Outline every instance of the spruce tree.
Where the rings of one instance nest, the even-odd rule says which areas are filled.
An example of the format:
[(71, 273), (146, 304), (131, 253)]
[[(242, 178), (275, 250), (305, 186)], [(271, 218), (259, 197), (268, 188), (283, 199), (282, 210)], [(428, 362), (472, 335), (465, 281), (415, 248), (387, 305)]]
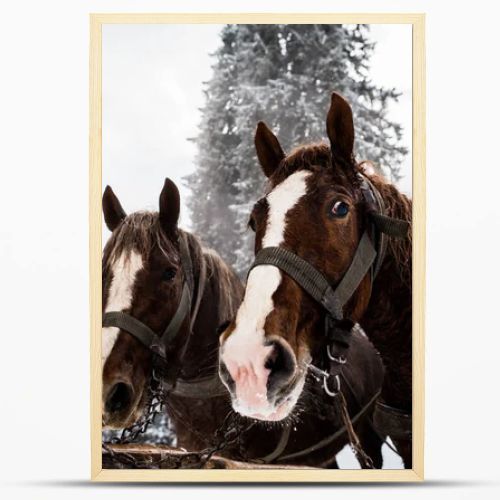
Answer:
[(253, 142), (255, 127), (259, 120), (265, 121), (276, 133), (285, 151), (303, 143), (325, 139), (325, 120), (331, 93), (334, 89), (343, 94), (351, 103), (355, 117), (357, 158), (371, 160), (394, 179), (398, 178), (399, 167), (406, 151), (400, 144), (401, 127), (387, 119), (387, 104), (398, 97), (396, 90), (380, 88), (371, 82), (369, 76), (369, 60), (374, 48), (368, 37), (368, 27), (335, 25), (227, 25), (221, 32), (221, 45), (214, 55), (213, 77), (205, 86), (206, 101), (196, 142), (198, 150), (196, 171), (186, 179), (192, 193), (188, 201), (194, 230), (243, 276), (251, 263), (253, 234), (247, 230), (247, 221), (252, 205), (262, 193), (264, 177), (258, 167)]

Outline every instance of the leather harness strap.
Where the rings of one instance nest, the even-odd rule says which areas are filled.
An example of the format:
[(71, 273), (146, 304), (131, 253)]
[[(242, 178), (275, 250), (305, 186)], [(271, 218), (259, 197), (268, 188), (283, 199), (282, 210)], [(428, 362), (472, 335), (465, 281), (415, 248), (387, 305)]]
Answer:
[(133, 335), (139, 340), (149, 349), (156, 344), (160, 345), (160, 339), (156, 333), (143, 323), (135, 318), (121, 311), (112, 311), (104, 314), (102, 323), (103, 327), (115, 327), (128, 332), (134, 332)]
[[(347, 429), (345, 425), (344, 425), (333, 434), (327, 437), (311, 446), (300, 451), (281, 456), (276, 460), (279, 462), (287, 460), (294, 459), (301, 457), (324, 448), (329, 445), (345, 433)], [(368, 402), (365, 406), (363, 406), (357, 414), (351, 419), (351, 423), (354, 425), (359, 419), (363, 417), (376, 401), (380, 394), (379, 390)]]
[(177, 379), (175, 387), (171, 393), (177, 396), (194, 399), (207, 399), (227, 395), (227, 390), (220, 380), (217, 370), (214, 375), (201, 378), (197, 378), (192, 380), (187, 380), (180, 378)]
[(324, 307), (332, 317), (338, 320), (343, 319), (343, 308), (358, 287), (361, 281), (373, 265), (377, 255), (376, 251), (367, 232), (364, 232), (350, 266), (344, 276), (335, 289), (330, 284), (327, 278), (311, 264), (294, 253), (281, 247), (266, 247), (259, 251), (249, 271), (260, 265), (271, 265), (279, 268), (297, 282), (310, 296)]
[(376, 430), (384, 434), (388, 435), (393, 439), (404, 441), (412, 439), (412, 419), (411, 415), (402, 410), (389, 406), (381, 401), (377, 401), (373, 416), (373, 423)]

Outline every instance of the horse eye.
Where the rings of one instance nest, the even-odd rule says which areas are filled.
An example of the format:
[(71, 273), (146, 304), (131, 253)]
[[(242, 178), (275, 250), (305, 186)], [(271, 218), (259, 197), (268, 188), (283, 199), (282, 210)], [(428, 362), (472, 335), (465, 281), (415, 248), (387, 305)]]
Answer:
[(349, 206), (346, 202), (340, 201), (336, 201), (338, 202), (335, 202), (331, 210), (332, 215), (336, 217), (344, 217), (348, 214), (349, 210)]
[(168, 268), (164, 270), (161, 279), (164, 281), (170, 281), (175, 277), (176, 273), (176, 269), (174, 268)]

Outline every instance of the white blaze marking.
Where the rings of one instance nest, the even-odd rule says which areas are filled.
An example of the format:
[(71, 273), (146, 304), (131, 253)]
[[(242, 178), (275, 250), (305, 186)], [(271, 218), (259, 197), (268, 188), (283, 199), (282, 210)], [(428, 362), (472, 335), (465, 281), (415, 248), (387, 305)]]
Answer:
[[(112, 272), (113, 276), (108, 295), (108, 299), (104, 312), (113, 311), (122, 311), (131, 307), (132, 297), (132, 290), (137, 272), (143, 267), (142, 257), (139, 253), (133, 250), (128, 255), (122, 254), (115, 262), (112, 267)], [(102, 329), (102, 361), (103, 365), (111, 352), (118, 336), (119, 329), (115, 327), (106, 327)]]
[[(275, 266), (263, 265), (255, 268), (249, 274), (243, 301), (237, 313), (235, 329), (225, 343), (222, 356), (227, 365), (248, 365), (252, 360), (257, 363), (252, 363), (254, 370), (265, 369), (258, 364), (262, 364), (271, 348), (264, 346), (264, 326), (267, 317), (274, 307), (272, 297), (281, 282), (281, 272)], [(291, 175), (280, 184), (267, 196), (268, 208), (268, 219), (265, 234), (262, 241), (262, 247), (279, 246), (284, 240), (287, 213), (294, 207), (307, 190), (306, 180), (311, 172), (301, 171)]]

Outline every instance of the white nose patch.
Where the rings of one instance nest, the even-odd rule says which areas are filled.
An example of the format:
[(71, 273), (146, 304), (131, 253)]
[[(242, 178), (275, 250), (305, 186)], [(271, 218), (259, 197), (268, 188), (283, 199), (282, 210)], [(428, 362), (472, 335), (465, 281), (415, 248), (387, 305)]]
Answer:
[[(274, 307), (272, 297), (281, 282), (281, 272), (276, 267), (264, 265), (255, 268), (249, 273), (244, 298), (237, 314), (234, 330), (224, 344), (222, 352), (222, 358), (226, 365), (246, 367), (255, 373), (259, 373), (266, 359), (262, 359), (270, 349), (264, 347), (264, 326), (267, 317)], [(312, 173), (305, 171), (293, 173), (280, 184), (267, 196), (268, 210), (268, 217), (265, 234), (262, 241), (262, 247), (278, 246), (283, 242), (286, 226), (286, 218), (287, 214), (307, 192), (307, 179)]]
[[(137, 252), (133, 250), (129, 254), (122, 253), (112, 266), (112, 273), (113, 277), (110, 286), (107, 303), (104, 312), (113, 311), (122, 311), (129, 308), (132, 302), (132, 293), (135, 280), (138, 271), (143, 268), (142, 256)], [(101, 353), (103, 366), (110, 354), (116, 342), (119, 333), (119, 329), (115, 327), (106, 327), (102, 329), (102, 349)]]

